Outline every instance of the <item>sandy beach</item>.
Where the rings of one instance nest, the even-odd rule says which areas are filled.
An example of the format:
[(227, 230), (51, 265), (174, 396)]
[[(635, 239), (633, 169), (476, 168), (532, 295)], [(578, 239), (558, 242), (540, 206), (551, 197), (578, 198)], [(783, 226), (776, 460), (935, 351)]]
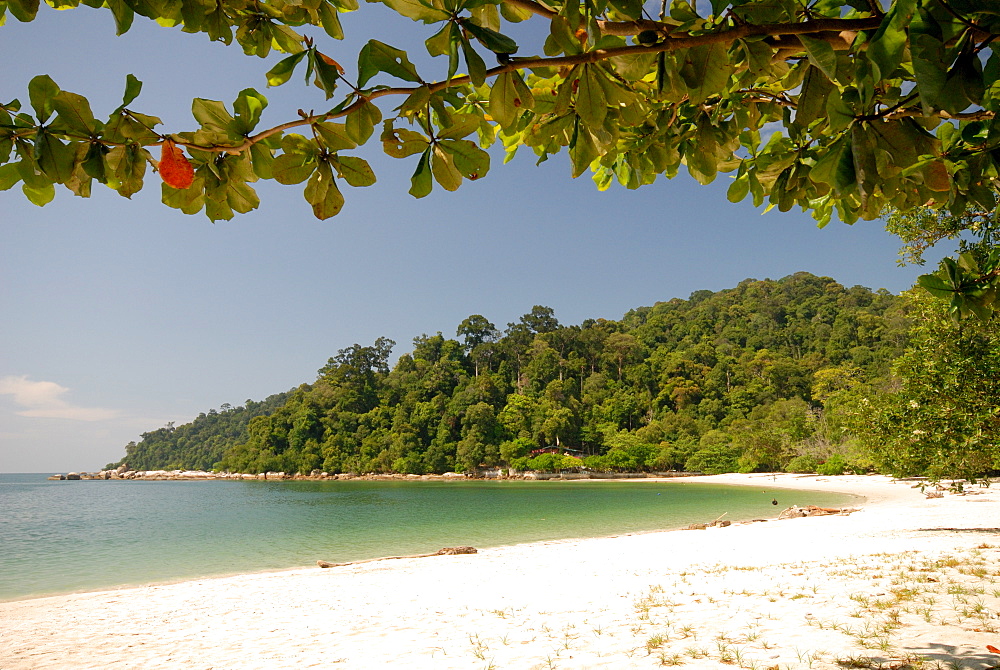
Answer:
[(1000, 660), (986, 645), (1000, 646), (1000, 489), (975, 487), (967, 494), (928, 498), (910, 482), (896, 482), (881, 476), (720, 475), (696, 481), (756, 486), (780, 499), (781, 488), (846, 492), (867, 498), (853, 514), (765, 521), (722, 527), (527, 544), (481, 550), (478, 554), (370, 562), (329, 569), (308, 568), (0, 603), (0, 669), (73, 668), (209, 669), (376, 668), (573, 668), (738, 667), (762, 670), (856, 668), (990, 668)]

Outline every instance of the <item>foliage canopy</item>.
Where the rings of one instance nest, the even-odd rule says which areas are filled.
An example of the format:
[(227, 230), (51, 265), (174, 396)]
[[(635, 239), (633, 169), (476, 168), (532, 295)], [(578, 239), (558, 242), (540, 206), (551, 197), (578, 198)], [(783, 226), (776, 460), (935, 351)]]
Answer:
[[(121, 105), (106, 116), (95, 115), (88, 100), (41, 74), (29, 83), (26, 106), (17, 100), (0, 105), (0, 191), (19, 184), (26, 197), (39, 206), (52, 200), (56, 184), (87, 197), (95, 180), (128, 197), (141, 189), (158, 145), (171, 168), (161, 171), (164, 204), (190, 214), (202, 211), (213, 221), (248, 212), (260, 204), (252, 183), (265, 178), (301, 187), (317, 218), (336, 215), (344, 205), (343, 186), (373, 185), (376, 175), (357, 149), (375, 138), (389, 156), (414, 161), (410, 194), (423, 198), (435, 185), (450, 191), (490, 170), (489, 147), (499, 140), (510, 158), (517, 151), (532, 151), (540, 161), (566, 149), (574, 178), (590, 170), (600, 189), (616, 181), (632, 189), (685, 169), (702, 184), (721, 173), (734, 173), (728, 197), (786, 211), (798, 205), (824, 224), (835, 214), (847, 222), (876, 218), (887, 206), (902, 210), (925, 205), (962, 213), (969, 204), (992, 212), (999, 166), (1000, 57), (990, 46), (1000, 33), (1000, 14), (994, 0), (706, 0), (673, 0), (647, 5), (634, 0), (382, 0), (390, 9), (414, 21), (430, 60), (372, 38), (360, 50), (356, 64), (336, 62), (322, 51), (326, 40), (344, 38), (341, 14), (360, 9), (355, 0), (49, 0), (59, 10), (83, 5), (108, 9), (122, 34), (138, 16), (229, 44), (235, 41), (248, 56), (266, 57), (272, 50), (288, 54), (265, 73), (268, 86), (283, 85), (298, 73), (323, 90), (331, 102), (327, 112), (290, 114), (286, 123), (258, 128), (267, 99), (253, 88), (242, 91), (231, 106), (207, 98), (192, 100), (193, 125), (188, 129), (164, 128), (155, 114), (139, 111), (140, 81), (129, 75)], [(0, 19), (34, 20), (39, 0), (0, 0)], [(398, 106), (391, 110), (375, 103), (392, 95)]]

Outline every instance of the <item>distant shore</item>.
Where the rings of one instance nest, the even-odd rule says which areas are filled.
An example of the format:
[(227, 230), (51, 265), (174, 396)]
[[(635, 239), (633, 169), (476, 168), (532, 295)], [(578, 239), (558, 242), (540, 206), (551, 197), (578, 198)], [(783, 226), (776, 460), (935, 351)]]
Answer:
[(50, 668), (237, 669), (360, 668), (655, 668), (672, 665), (703, 669), (724, 667), (834, 670), (841, 667), (944, 668), (956, 662), (969, 669), (986, 669), (1000, 661), (985, 645), (1000, 646), (1000, 490), (975, 488), (959, 493), (925, 490), (881, 476), (724, 475), (670, 480), (681, 486), (693, 482), (850, 493), (867, 499), (855, 513), (590, 539), (543, 542), (485, 549), (476, 554), (368, 562), (328, 569), (310, 568), (0, 603), (0, 669), (19, 670)]
[(309, 474), (280, 472), (242, 473), (189, 470), (130, 470), (124, 467), (93, 472), (73, 472), (50, 475), (47, 479), (56, 481), (75, 480), (148, 480), (201, 481), (314, 481), (347, 480), (387, 481), (401, 480), (408, 481), (447, 481), (473, 479), (560, 480), (577, 480), (662, 479), (678, 477), (703, 477), (698, 473), (678, 472), (629, 473), (570, 472), (552, 473), (524, 472), (508, 475), (496, 470), (477, 475), (449, 472), (441, 474), (427, 474), (331, 473), (316, 471)]

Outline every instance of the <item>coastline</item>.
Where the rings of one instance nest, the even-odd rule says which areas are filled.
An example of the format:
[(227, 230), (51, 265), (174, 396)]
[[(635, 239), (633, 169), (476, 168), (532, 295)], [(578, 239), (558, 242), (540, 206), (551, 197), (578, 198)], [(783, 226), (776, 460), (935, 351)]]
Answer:
[(861, 510), (850, 515), (799, 518), (697, 530), (659, 531), (590, 539), (552, 541), (484, 549), (477, 554), (372, 562), (328, 569), (304, 568), (0, 603), (0, 666), (6, 670), (34, 668), (366, 668), (382, 666), (414, 668), (643, 668), (677, 664), (685, 667), (838, 668), (837, 660), (870, 658), (872, 663), (902, 663), (907, 654), (928, 657), (928, 668), (958, 660), (968, 668), (986, 668), (1000, 661), (985, 645), (1000, 646), (1000, 529), (1000, 490), (975, 488), (969, 495), (927, 499), (913, 484), (876, 476), (829, 477), (767, 474), (664, 479), (678, 485), (696, 482), (847, 493), (867, 498)]

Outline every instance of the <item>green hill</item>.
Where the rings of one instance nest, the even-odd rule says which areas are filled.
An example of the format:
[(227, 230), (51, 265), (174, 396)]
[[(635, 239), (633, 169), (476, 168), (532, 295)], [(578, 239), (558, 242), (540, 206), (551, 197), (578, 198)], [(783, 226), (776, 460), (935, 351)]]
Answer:
[(631, 310), (619, 320), (587, 320), (578, 325), (561, 325), (550, 308), (537, 306), (502, 332), (481, 315), (472, 315), (457, 327), (457, 340), (438, 334), (418, 336), (390, 370), (393, 342), (382, 337), (370, 346), (352, 345), (330, 359), (313, 382), (264, 402), (202, 415), (191, 424), (145, 433), (141, 442), (128, 445), (125, 460), (131, 468), (222, 468), (238, 471), (426, 473), (494, 467), (553, 469), (582, 465), (599, 470), (691, 469), (709, 472), (727, 470), (759, 471), (847, 460), (849, 444), (830, 399), (843, 389), (885, 379), (892, 361), (902, 353), (907, 325), (899, 299), (887, 292), (843, 286), (829, 278), (798, 273), (776, 281), (747, 279), (728, 291), (697, 291), (686, 300), (675, 299)]

